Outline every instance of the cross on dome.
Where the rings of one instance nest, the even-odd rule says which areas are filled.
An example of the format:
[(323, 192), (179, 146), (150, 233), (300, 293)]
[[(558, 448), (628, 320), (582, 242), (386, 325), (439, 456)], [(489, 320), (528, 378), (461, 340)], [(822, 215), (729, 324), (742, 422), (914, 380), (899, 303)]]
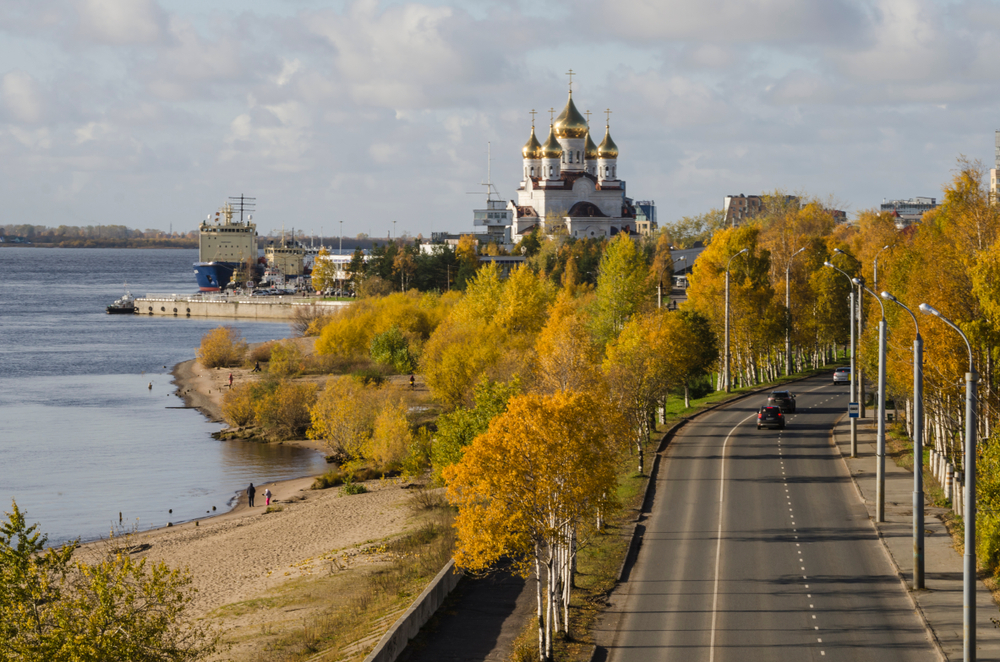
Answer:
[(535, 122), (535, 116), (538, 112), (534, 109), (532, 109), (529, 113), (531, 115), (532, 119), (532, 128), (534, 128)]
[(570, 69), (567, 73), (567, 74), (569, 78), (569, 89), (570, 95), (572, 92), (572, 80), (574, 73), (572, 69)]

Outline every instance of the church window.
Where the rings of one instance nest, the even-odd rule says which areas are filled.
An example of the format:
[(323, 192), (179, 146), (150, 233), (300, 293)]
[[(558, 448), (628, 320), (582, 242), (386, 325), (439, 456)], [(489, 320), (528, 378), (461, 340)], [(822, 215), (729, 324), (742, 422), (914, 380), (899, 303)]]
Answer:
[(535, 170), (533, 166), (530, 169), (530, 176), (533, 177), (535, 176)]
[(580, 163), (580, 153), (578, 150), (576, 153), (576, 162), (579, 163)]
[(552, 176), (554, 175), (554, 169), (551, 165), (549, 169), (549, 175)]

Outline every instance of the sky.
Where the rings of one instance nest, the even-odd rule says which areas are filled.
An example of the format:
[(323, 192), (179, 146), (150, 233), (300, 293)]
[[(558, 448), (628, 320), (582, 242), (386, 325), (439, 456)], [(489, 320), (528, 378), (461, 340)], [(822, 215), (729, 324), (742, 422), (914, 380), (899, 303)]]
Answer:
[(54, 226), (111, 224), (189, 232), (233, 195), (255, 196), (258, 233), (293, 229), (336, 236), (472, 231), (472, 209), (483, 206), (488, 173), (500, 197), (515, 200), (533, 108), (542, 142), (548, 129), (550, 108), (563, 109), (573, 69), (573, 98), (580, 111), (590, 110), (594, 142), (600, 142), (606, 121), (619, 148), (618, 173), (634, 200), (655, 200), (660, 224), (721, 207), (724, 196), (779, 191), (816, 197), (851, 214), (878, 206), (884, 198), (940, 197), (961, 155), (994, 167), (994, 130), (1000, 128), (1000, 87), (996, 76), (1000, 39), (1000, 3), (988, 0), (590, 0), (432, 0), (427, 2), (279, 0), (247, 2), (201, 0), (0, 0), (0, 222)]

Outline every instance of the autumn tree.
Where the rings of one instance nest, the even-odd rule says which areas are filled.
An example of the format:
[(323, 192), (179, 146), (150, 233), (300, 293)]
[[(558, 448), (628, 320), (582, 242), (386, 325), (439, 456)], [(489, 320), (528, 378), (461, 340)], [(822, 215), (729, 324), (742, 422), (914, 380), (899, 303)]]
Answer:
[(12, 510), (0, 527), (0, 657), (1, 661), (73, 662), (77, 661), (128, 660), (140, 662), (185, 661), (203, 659), (215, 651), (218, 636), (188, 617), (187, 610), (194, 595), (189, 574), (146, 559), (136, 559), (131, 552), (136, 543), (130, 535), (116, 536), (98, 546), (98, 558), (93, 562), (74, 560), (77, 541), (46, 549), (47, 538), (38, 531), (38, 524), (28, 525), (25, 513), (12, 501)]
[(238, 330), (229, 326), (222, 326), (210, 331), (203, 336), (200, 347), (197, 351), (197, 357), (200, 363), (206, 368), (227, 367), (237, 366), (242, 363), (248, 350), (248, 345)]
[(346, 460), (355, 460), (363, 458), (381, 405), (381, 395), (375, 387), (368, 386), (348, 376), (330, 378), (311, 410), (311, 426), (308, 433), (311, 438), (324, 440), (335, 454)]
[(571, 548), (572, 533), (590, 526), (598, 512), (609, 507), (615, 493), (614, 452), (606, 440), (606, 430), (594, 414), (599, 405), (587, 394), (564, 392), (543, 396), (518, 396), (509, 400), (507, 411), (492, 421), (487, 432), (477, 437), (465, 451), (460, 462), (443, 472), (448, 485), (448, 499), (459, 508), (455, 523), (458, 539), (456, 565), (474, 571), (485, 571), (503, 558), (511, 559), (517, 572), (526, 577), (534, 574), (537, 580), (538, 647), (540, 660), (551, 661), (553, 633), (566, 627), (565, 593), (571, 585), (562, 570), (572, 565), (561, 562)]
[(671, 374), (668, 361), (668, 346), (665, 326), (669, 312), (663, 310), (635, 316), (626, 323), (618, 337), (608, 345), (602, 368), (608, 384), (609, 395), (613, 407), (621, 414), (627, 425), (627, 437), (633, 442), (638, 458), (638, 474), (644, 474), (644, 450), (649, 438), (650, 426), (658, 399), (665, 396), (670, 387)]
[(319, 292), (334, 288), (337, 284), (338, 269), (334, 263), (329, 259), (330, 255), (326, 248), (321, 248), (314, 261), (311, 276), (313, 289)]
[(598, 353), (587, 327), (586, 319), (568, 291), (564, 290), (559, 296), (546, 323), (536, 342), (538, 388), (544, 392), (568, 391), (593, 392), (599, 386)]

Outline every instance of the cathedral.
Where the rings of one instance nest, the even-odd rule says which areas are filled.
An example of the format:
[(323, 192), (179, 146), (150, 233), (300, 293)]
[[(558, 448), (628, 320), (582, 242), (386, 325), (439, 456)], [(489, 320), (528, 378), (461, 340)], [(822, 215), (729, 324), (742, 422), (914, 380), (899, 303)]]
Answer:
[(537, 139), (533, 120), (530, 138), (522, 149), (523, 163), (523, 177), (518, 189), (517, 203), (509, 202), (507, 207), (513, 217), (510, 238), (515, 243), (538, 227), (544, 235), (563, 233), (576, 238), (597, 238), (610, 237), (621, 232), (636, 234), (636, 210), (630, 199), (625, 196), (625, 182), (619, 179), (617, 171), (618, 148), (610, 135), (610, 120), (606, 124), (603, 140), (596, 146), (591, 136), (589, 123), (578, 110), (573, 100), (571, 87), (565, 108), (550, 124), (547, 138), (543, 144)]

